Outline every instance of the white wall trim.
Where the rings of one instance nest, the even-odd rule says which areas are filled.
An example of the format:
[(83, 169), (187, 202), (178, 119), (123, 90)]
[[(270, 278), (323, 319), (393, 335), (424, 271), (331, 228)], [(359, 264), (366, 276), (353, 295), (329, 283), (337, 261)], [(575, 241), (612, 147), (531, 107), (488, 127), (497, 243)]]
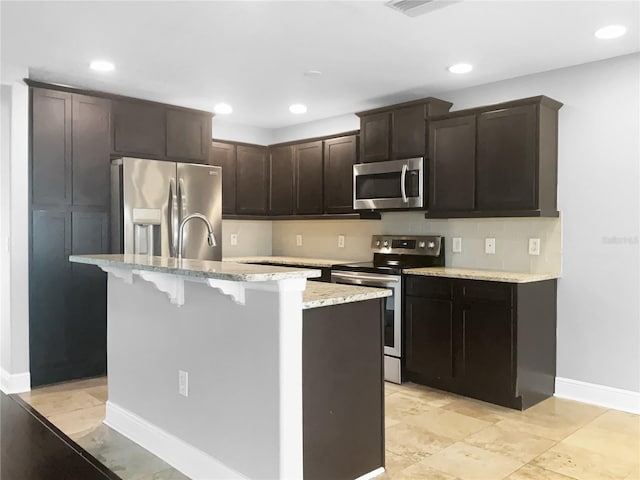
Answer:
[(219, 461), (180, 439), (170, 434), (129, 411), (107, 400), (106, 409), (106, 416), (104, 423), (154, 454), (194, 480), (214, 480), (247, 479), (243, 475), (230, 469)]
[(625, 390), (607, 386), (579, 381), (566, 378), (557, 377), (555, 384), (555, 396), (562, 398), (574, 400), (605, 407), (637, 414), (640, 414), (640, 392)]
[(368, 480), (372, 479), (381, 475), (385, 472), (385, 468), (383, 467), (379, 467), (379, 468), (372, 471), (359, 477), (354, 480)]
[(0, 390), (6, 394), (12, 394), (30, 391), (31, 387), (30, 373), (10, 374), (5, 369), (0, 369)]

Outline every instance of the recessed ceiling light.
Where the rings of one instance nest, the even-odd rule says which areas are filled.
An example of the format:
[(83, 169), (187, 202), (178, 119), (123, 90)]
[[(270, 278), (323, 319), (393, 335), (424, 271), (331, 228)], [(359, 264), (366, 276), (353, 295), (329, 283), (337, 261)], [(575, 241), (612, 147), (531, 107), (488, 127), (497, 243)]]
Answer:
[(230, 114), (234, 111), (231, 105), (224, 103), (219, 103), (214, 106), (214, 113), (223, 115)]
[(614, 39), (620, 37), (626, 33), (626, 27), (619, 25), (610, 25), (601, 28), (596, 31), (595, 36), (600, 39)]
[(322, 74), (322, 72), (318, 70), (308, 70), (304, 72), (304, 76), (309, 77), (320, 77)]
[(116, 68), (115, 67), (113, 63), (105, 60), (95, 60), (90, 63), (90, 68), (93, 70), (103, 72), (107, 72), (112, 71)]
[(293, 104), (289, 106), (289, 111), (294, 114), (303, 114), (307, 112), (307, 106), (302, 104)]
[(473, 68), (471, 64), (463, 63), (458, 63), (448, 67), (448, 71), (452, 73), (461, 74), (467, 73), (471, 72)]

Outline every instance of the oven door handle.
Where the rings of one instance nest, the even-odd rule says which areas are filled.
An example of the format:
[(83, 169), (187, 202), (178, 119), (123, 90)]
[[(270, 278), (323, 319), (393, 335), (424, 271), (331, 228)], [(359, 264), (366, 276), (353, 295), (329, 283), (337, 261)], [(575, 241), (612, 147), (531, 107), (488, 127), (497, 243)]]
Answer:
[(351, 281), (368, 282), (374, 282), (380, 285), (387, 285), (400, 282), (400, 278), (359, 275), (361, 274), (356, 275), (345, 273), (332, 272), (332, 281), (335, 277), (335, 279)]
[(401, 190), (402, 198), (404, 203), (408, 203), (408, 199), (406, 193), (406, 176), (408, 168), (407, 164), (402, 165), (401, 178)]

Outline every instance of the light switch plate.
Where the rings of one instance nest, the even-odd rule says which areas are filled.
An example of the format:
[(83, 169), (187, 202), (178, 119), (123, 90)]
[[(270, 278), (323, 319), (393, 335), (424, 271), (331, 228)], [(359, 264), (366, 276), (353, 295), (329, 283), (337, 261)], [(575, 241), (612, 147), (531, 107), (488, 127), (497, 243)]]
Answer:
[(297, 234), (296, 237), (296, 246), (302, 246), (303, 244), (303, 238), (302, 234)]
[(495, 254), (496, 252), (496, 243), (495, 238), (485, 238), (485, 253), (488, 254)]
[(345, 235), (341, 235), (343, 234), (339, 235), (338, 236), (338, 247), (340, 248), (344, 248), (345, 246)]
[(453, 253), (461, 253), (462, 251), (462, 238), (460, 237), (453, 237), (452, 242), (452, 249)]
[(236, 246), (238, 243), (238, 234), (231, 234), (230, 237), (230, 243), (232, 246)]
[(529, 242), (528, 251), (529, 255), (539, 256), (540, 254), (540, 246), (541, 246), (539, 238), (529, 238)]
[(178, 371), (179, 377), (179, 394), (185, 397), (188, 397), (188, 372), (180, 370)]

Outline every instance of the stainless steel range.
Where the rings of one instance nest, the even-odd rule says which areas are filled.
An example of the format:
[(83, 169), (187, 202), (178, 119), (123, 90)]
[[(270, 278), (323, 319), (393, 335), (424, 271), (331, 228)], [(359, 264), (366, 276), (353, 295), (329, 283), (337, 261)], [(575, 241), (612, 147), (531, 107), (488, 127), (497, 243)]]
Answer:
[(384, 370), (385, 380), (396, 383), (402, 383), (402, 360), (403, 354), (402, 283), (402, 270), (408, 268), (444, 266), (444, 237), (432, 235), (428, 236), (411, 236), (373, 235), (371, 245), (373, 261), (349, 264), (333, 265), (331, 278), (333, 283), (351, 284), (392, 289), (394, 295), (387, 297), (384, 319)]

